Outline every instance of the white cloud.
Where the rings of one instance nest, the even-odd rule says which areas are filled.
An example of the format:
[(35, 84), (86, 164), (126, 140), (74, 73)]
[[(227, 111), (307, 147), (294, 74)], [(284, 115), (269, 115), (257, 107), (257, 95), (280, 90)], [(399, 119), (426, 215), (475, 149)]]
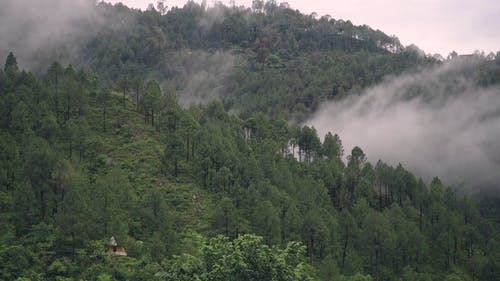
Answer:
[(500, 137), (500, 89), (495, 87), (489, 88), (481, 88), (475, 85), (471, 78), (477, 69), (477, 64), (469, 61), (455, 61), (433, 69), (425, 69), (420, 72), (389, 78), (378, 85), (368, 89), (360, 96), (354, 96), (346, 99), (325, 104), (307, 124), (315, 127), (322, 136), (329, 131), (340, 136), (348, 153), (355, 146), (360, 146), (373, 163), (380, 159), (393, 165), (402, 164), (422, 177), (429, 179), (435, 176), (443, 178), (449, 183), (463, 183), (488, 186), (500, 181), (500, 145), (496, 142)]

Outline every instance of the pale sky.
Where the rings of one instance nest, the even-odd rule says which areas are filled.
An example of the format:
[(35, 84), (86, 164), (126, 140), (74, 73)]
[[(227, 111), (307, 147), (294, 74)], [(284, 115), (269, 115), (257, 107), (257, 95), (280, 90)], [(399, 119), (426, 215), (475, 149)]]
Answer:
[[(462, 54), (467, 54), (478, 50), (487, 53), (500, 51), (500, 1), (496, 0), (352, 0), (348, 1), (334, 0), (287, 0), (293, 9), (298, 9), (302, 12), (308, 14), (315, 12), (319, 15), (329, 15), (336, 19), (350, 20), (357, 25), (367, 24), (374, 29), (379, 29), (389, 35), (396, 35), (404, 46), (415, 44), (429, 54), (439, 53), (445, 57), (452, 51)], [(114, 3), (121, 2), (128, 6), (143, 9), (147, 7), (148, 3), (156, 3), (156, 0), (105, 0)], [(169, 6), (183, 6), (186, 0), (168, 0), (164, 2)], [(252, 0), (236, 0), (237, 5), (251, 6)], [(208, 4), (214, 1), (208, 0)], [(229, 3), (228, 0), (222, 2)]]

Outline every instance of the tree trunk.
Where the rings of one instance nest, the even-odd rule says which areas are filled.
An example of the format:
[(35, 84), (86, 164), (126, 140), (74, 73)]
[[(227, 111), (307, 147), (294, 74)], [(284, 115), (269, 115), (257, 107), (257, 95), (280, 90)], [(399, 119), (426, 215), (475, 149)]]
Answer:
[(194, 141), (192, 141), (191, 146), (191, 159), (194, 159), (195, 145)]
[(140, 92), (139, 94), (139, 89), (136, 89), (136, 110), (140, 109), (139, 108), (139, 98)]
[(72, 158), (72, 149), (73, 145), (72, 147), (72, 141), (70, 136), (69, 145), (69, 160), (73, 159)]
[(398, 196), (399, 206), (402, 206), (402, 191), (400, 186), (398, 189)]
[(174, 164), (174, 176), (177, 177), (178, 175), (178, 163), (177, 158), (175, 155), (173, 160)]
[(311, 230), (311, 232), (309, 238), (308, 248), (309, 262), (312, 263), (314, 252), (314, 230)]
[(454, 243), (453, 256), (452, 261), (453, 259), (453, 264), (456, 264), (456, 260), (457, 248), (458, 244), (457, 246), (457, 238), (458, 237), (454, 236)]
[(342, 268), (344, 268), (345, 264), (345, 260), (347, 252), (348, 241), (348, 237), (346, 237), (343, 247), (342, 254)]
[(79, 160), (81, 163), (83, 156), (83, 144), (81, 138), (79, 141)]
[(225, 230), (225, 234), (228, 238), (229, 236), (229, 224), (228, 220), (229, 221), (227, 212), (225, 212), (224, 220)]
[(70, 97), (69, 92), (67, 96), (67, 101), (66, 116), (65, 120), (68, 121), (70, 118)]
[(379, 183), (379, 209), (381, 212), (382, 208), (382, 185), (383, 184)]
[(75, 233), (74, 231), (71, 231), (72, 245), (72, 261), (74, 261), (75, 255), (76, 244)]
[(64, 203), (65, 192), (64, 187), (61, 192), (61, 204), (65, 204)]
[(45, 193), (42, 189), (40, 192), (40, 204), (41, 202), (40, 209), (40, 213), (42, 220), (45, 218), (45, 212), (46, 206), (45, 197)]
[(55, 81), (55, 104), (56, 120), (60, 121), (59, 120), (59, 102), (58, 85), (58, 76), (56, 72)]
[(106, 130), (106, 108), (104, 105), (103, 112), (103, 129), (105, 133)]
[(154, 129), (158, 132), (160, 132), (161, 116), (161, 111), (159, 112), (157, 112), (156, 121), (156, 126), (155, 124)]
[(190, 145), (190, 141), (189, 134), (187, 134), (186, 139), (186, 161), (189, 161), (189, 155), (190, 151), (189, 147)]
[(52, 210), (52, 218), (54, 217), (58, 210), (57, 209), (58, 203), (57, 199), (58, 199), (57, 193), (58, 189), (58, 187), (56, 183), (55, 182), (52, 186), (52, 193), (54, 194)]
[(419, 212), (419, 230), (422, 231), (422, 226), (423, 210), (422, 206), (420, 203)]
[(386, 186), (385, 190), (386, 188), (385, 201), (385, 206), (389, 206), (390, 205), (389, 198), (389, 185), (386, 185)]

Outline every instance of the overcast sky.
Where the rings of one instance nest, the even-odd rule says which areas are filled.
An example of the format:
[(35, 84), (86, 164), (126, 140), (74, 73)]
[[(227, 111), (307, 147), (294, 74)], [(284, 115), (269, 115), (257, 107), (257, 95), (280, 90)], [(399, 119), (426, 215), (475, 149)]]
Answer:
[[(426, 52), (431, 54), (438, 53), (445, 56), (454, 50), (460, 54), (472, 53), (476, 50), (480, 50), (486, 53), (500, 51), (500, 1), (496, 0), (352, 0), (348, 1), (342, 0), (288, 0), (291, 7), (307, 14), (315, 12), (319, 15), (330, 15), (337, 19), (351, 20), (356, 25), (366, 24), (375, 29), (379, 29), (389, 35), (396, 35), (404, 45), (415, 44)], [(106, 0), (113, 3), (121, 2), (128, 6), (145, 9), (150, 2), (156, 3), (156, 0)], [(183, 6), (186, 0), (166, 0), (167, 6)], [(237, 5), (251, 6), (251, 0), (236, 0)], [(208, 0), (208, 4), (214, 1)], [(225, 0), (225, 4), (230, 0)]]

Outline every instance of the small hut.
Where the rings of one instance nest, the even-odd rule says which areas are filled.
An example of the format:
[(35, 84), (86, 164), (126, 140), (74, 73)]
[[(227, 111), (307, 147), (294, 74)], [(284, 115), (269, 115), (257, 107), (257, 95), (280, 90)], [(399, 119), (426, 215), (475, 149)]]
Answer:
[(107, 253), (111, 255), (120, 256), (127, 256), (127, 254), (125, 248), (121, 247), (119, 247), (117, 243), (115, 238), (112, 236), (110, 239), (109, 247), (107, 249)]

